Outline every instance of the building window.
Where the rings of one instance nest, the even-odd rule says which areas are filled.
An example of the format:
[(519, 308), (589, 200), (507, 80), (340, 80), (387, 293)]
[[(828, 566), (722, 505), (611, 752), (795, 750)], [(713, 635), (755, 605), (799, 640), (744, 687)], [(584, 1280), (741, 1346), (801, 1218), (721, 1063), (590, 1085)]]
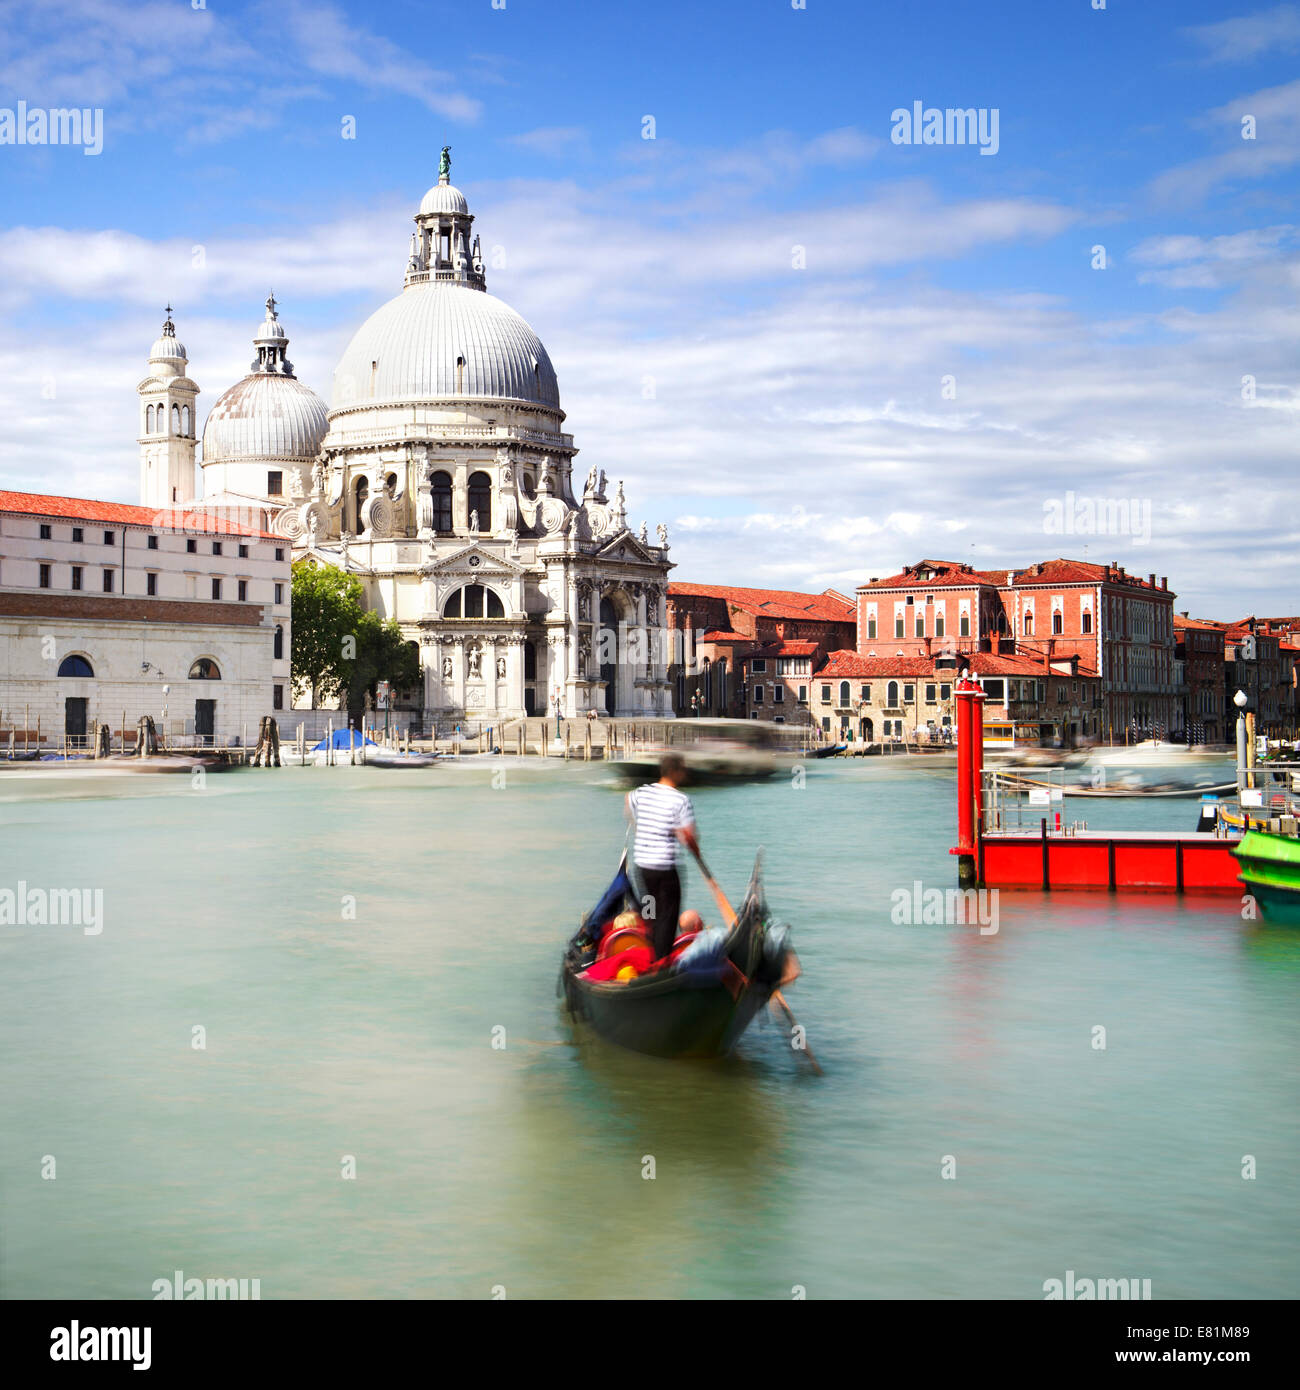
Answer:
[(64, 658), (58, 669), (58, 676), (72, 678), (93, 678), (94, 674), (92, 665), (86, 657), (74, 654)]
[(238, 601), (243, 602), (247, 601), (247, 581), (243, 579), (239, 579), (237, 585), (237, 595)]
[(784, 703), (784, 687), (777, 683), (773, 688), (773, 703)]
[(925, 620), (923, 612), (917, 612), (915, 619), (915, 636), (920, 638), (925, 636)]
[(1058, 610), (1052, 614), (1052, 631), (1054, 635), (1061, 635), (1063, 631), (1063, 615)]
[(221, 556), (223, 553), (223, 543), (215, 540), (212, 544), (212, 554), (215, 556)]
[(280, 710), (284, 709), (283, 694), (283, 686), (276, 683), (273, 687), (273, 709)]
[(75, 543), (79, 543), (83, 542), (84, 536), (83, 528), (79, 527), (72, 527), (71, 539)]
[(798, 690), (798, 702), (802, 704), (806, 704), (808, 700), (808, 687), (805, 685), (799, 685)]
[(192, 665), (187, 676), (192, 680), (221, 680), (221, 674), (216, 662), (212, 658), (203, 657), (196, 660)]
[(47, 589), (51, 587), (51, 574), (52, 568), (49, 563), (42, 563), (39, 567), (39, 588)]
[(868, 703), (871, 699), (871, 689), (870, 685), (862, 685), (860, 688), (860, 700)]
[(103, 545), (110, 546), (115, 544), (115, 532), (110, 530), (105, 530), (103, 533)]
[(491, 481), (487, 473), (480, 471), (470, 475), (468, 486), (468, 504), (471, 515), (471, 524), (475, 513), (477, 514), (477, 528), (480, 533), (491, 531)]
[(450, 533), (453, 529), (453, 499), (452, 480), (449, 474), (443, 471), (434, 473), (431, 482), (431, 489), (433, 509), (433, 530), (438, 533)]
[(267, 496), (281, 496), (283, 492), (283, 472), (279, 470), (269, 470), (267, 477)]
[(887, 686), (887, 694), (886, 703), (888, 707), (895, 708), (899, 705), (899, 686), (897, 681), (890, 681)]
[(849, 707), (851, 698), (850, 691), (850, 683), (842, 680), (839, 684), (839, 694), (838, 705), (840, 708)]
[(903, 697), (904, 703), (912, 703), (915, 699), (915, 688), (913, 684), (904, 684), (903, 691)]
[(249, 554), (249, 548), (247, 544), (241, 544), (238, 545), (238, 554), (239, 558), (247, 558)]
[(904, 618), (900, 614), (895, 621), (895, 638), (904, 638)]
[(763, 702), (763, 687), (760, 685), (755, 685), (753, 692), (753, 703), (760, 706)]
[(197, 553), (197, 540), (194, 538), (187, 538), (186, 545), (187, 552), (192, 554)]
[(943, 637), (945, 634), (945, 618), (943, 613), (936, 613), (935, 620), (935, 633), (936, 637)]
[(284, 558), (284, 549), (280, 547), (275, 548), (275, 560), (278, 562), (282, 562)]
[(831, 700), (831, 686), (828, 684), (823, 684), (821, 688), (821, 699), (823, 703), (829, 704)]
[(274, 603), (280, 606), (283, 602), (283, 596), (284, 588), (283, 583), (277, 582), (274, 586)]
[(927, 683), (925, 687), (925, 702), (932, 705), (936, 703), (936, 685)]
[(81, 591), (83, 586), (83, 568), (79, 566), (73, 566), (71, 572), (71, 586), (74, 591)]
[(153, 572), (146, 573), (146, 588), (147, 596), (157, 596), (157, 574)]
[(147, 538), (147, 548), (151, 550), (158, 550), (158, 537), (153, 534), (149, 534)]
[(39, 539), (48, 540), (52, 539), (52, 528), (50, 524), (42, 523), (39, 527)]
[(363, 476), (357, 479), (354, 485), (354, 533), (360, 535), (364, 529), (363, 518), (363, 511), (368, 498), (369, 487), (368, 480)]
[(1023, 615), (1022, 626), (1023, 635), (1028, 636), (1033, 635), (1033, 615), (1032, 611), (1028, 611)]
[(950, 683), (941, 683), (940, 688), (940, 697), (941, 701), (946, 702), (951, 698), (951, 692), (952, 688)]
[(869, 640), (876, 640), (877, 636), (877, 620), (874, 618), (869, 618), (867, 624), (867, 635)]
[(222, 581), (220, 577), (213, 577), (211, 581), (211, 597), (215, 600), (221, 600)]
[(274, 634), (273, 659), (278, 660), (282, 660), (284, 655), (284, 631), (282, 625), (277, 625)]
[(1084, 634), (1090, 634), (1092, 631), (1092, 615), (1090, 610), (1085, 609), (1082, 614), (1081, 629)]
[(494, 591), (479, 584), (472, 584), (452, 593), (443, 610), (443, 618), (505, 618), (502, 600)]
[(762, 658), (753, 658), (751, 661), (751, 672), (755, 674), (766, 674), (767, 666), (766, 659)]
[(114, 592), (114, 571), (110, 569), (103, 570), (102, 585), (103, 592), (108, 593)]
[(970, 618), (968, 613), (962, 613), (959, 618), (959, 635), (962, 637), (970, 637)]

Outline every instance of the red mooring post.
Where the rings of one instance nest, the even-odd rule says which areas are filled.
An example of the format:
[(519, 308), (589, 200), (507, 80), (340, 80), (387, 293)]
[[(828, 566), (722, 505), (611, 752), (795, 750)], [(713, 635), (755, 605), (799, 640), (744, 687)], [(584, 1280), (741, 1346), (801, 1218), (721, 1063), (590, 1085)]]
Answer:
[(975, 681), (964, 675), (957, 683), (954, 691), (957, 709), (958, 760), (957, 779), (958, 844), (949, 852), (958, 856), (959, 887), (976, 887), (976, 860), (982, 803), (982, 744), (983, 730), (982, 707), (984, 692)]

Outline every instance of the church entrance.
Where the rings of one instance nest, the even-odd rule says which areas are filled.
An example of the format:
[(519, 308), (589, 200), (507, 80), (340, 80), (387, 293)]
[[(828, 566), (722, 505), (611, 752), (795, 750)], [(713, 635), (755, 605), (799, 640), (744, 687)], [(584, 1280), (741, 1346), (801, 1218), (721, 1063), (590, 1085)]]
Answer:
[(607, 715), (613, 716), (617, 709), (618, 663), (622, 654), (618, 648), (618, 618), (614, 603), (610, 598), (602, 597), (599, 607), (600, 630), (597, 636), (599, 653), (603, 655), (612, 654), (615, 659), (611, 662), (602, 661), (599, 668), (600, 679), (605, 682), (604, 697), (604, 708)]
[(198, 741), (204, 745), (212, 745), (215, 740), (215, 719), (216, 701), (212, 699), (196, 699), (194, 728)]
[(76, 747), (83, 747), (87, 745), (88, 722), (88, 697), (66, 697), (65, 702), (65, 737), (69, 746)]

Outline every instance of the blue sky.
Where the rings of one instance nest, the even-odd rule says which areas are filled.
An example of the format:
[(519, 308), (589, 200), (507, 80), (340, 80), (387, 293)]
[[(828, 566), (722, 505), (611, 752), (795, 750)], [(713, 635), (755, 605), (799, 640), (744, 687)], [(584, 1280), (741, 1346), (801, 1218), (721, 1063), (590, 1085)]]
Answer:
[[(474, 0), (457, 4), (145, 3), (0, 4), (0, 107), (102, 107), (104, 152), (0, 144), (0, 486), (132, 500), (137, 481), (135, 384), (169, 298), (206, 407), (244, 372), (267, 288), (275, 287), (299, 376), (328, 399), (332, 369), (356, 326), (400, 287), (411, 217), (447, 142), (485, 247), (500, 249), (488, 286), (527, 317), (550, 349), (584, 473), (593, 463), (624, 479), (633, 520), (669, 523), (678, 578), (845, 590), (924, 554), (998, 566), (1068, 553), (1168, 575), (1183, 608), (1213, 616), (1300, 611), (1295, 582), (1300, 260), (1295, 199), (1300, 151), (1300, 5), (1064, 0), (890, 6), (831, 0), (611, 4)], [(891, 112), (913, 104), (997, 110), (999, 149), (892, 143)], [(1068, 495), (1150, 504), (1150, 534), (1049, 535), (1044, 516)]]

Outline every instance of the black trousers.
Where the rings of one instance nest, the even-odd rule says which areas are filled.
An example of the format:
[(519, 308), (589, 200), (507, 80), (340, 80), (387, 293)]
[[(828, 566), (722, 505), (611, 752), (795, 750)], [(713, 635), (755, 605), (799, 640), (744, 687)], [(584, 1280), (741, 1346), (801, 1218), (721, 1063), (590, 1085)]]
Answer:
[(655, 959), (660, 959), (670, 954), (677, 932), (681, 900), (681, 882), (676, 868), (652, 869), (637, 867), (646, 892), (653, 899), (653, 917), (650, 921)]

